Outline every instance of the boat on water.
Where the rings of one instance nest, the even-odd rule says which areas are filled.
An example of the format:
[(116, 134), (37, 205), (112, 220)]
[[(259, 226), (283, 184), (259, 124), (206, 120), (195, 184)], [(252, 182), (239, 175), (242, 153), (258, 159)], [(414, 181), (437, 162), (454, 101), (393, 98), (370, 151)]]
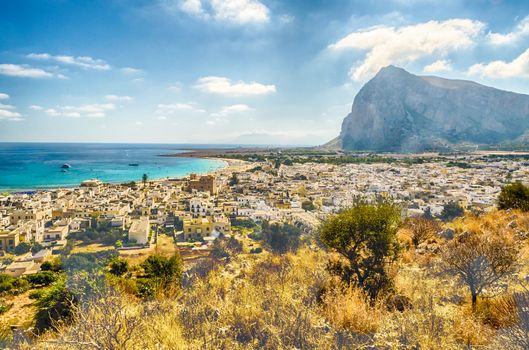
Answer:
[(140, 165), (137, 163), (130, 163), (129, 166), (135, 166), (136, 167)]
[(71, 165), (67, 163), (64, 164), (60, 167), (63, 169), (67, 169), (71, 168)]

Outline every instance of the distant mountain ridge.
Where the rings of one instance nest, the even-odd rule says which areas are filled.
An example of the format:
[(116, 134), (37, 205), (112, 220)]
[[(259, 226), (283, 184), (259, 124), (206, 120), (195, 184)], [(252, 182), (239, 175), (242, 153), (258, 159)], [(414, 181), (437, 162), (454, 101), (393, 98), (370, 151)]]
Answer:
[(459, 145), (500, 146), (512, 146), (529, 145), (529, 95), (519, 94), (485, 86), (471, 81), (446, 79), (433, 76), (416, 76), (400, 68), (389, 66), (380, 70), (376, 76), (364, 85), (355, 97), (351, 112), (343, 121), (340, 135), (325, 146), (347, 150), (359, 150), (409, 152), (440, 149), (449, 149)]

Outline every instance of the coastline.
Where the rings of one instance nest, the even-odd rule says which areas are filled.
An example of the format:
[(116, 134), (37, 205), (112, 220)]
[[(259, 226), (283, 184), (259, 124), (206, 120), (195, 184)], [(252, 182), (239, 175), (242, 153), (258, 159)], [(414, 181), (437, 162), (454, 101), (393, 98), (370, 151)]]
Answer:
[[(219, 161), (225, 164), (221, 167), (216, 169), (203, 172), (196, 172), (196, 174), (203, 175), (213, 175), (230, 174), (233, 172), (237, 172), (244, 171), (251, 167), (251, 163), (241, 160), (213, 157), (193, 157), (183, 156), (183, 158), (190, 158), (205, 159)], [(7, 194), (20, 193), (29, 193), (51, 191), (61, 189), (66, 189), (68, 190), (81, 188), (80, 183), (76, 185), (61, 185), (53, 186), (55, 185), (22, 189), (0, 189), (0, 195), (7, 193)], [(186, 174), (188, 175), (149, 179), (148, 182), (153, 183), (158, 183), (170, 180), (171, 179), (176, 179), (180, 180), (188, 176), (193, 173)], [(131, 181), (114, 181), (108, 182), (104, 181), (104, 185), (118, 185)], [(130, 180), (138, 183), (139, 181)]]

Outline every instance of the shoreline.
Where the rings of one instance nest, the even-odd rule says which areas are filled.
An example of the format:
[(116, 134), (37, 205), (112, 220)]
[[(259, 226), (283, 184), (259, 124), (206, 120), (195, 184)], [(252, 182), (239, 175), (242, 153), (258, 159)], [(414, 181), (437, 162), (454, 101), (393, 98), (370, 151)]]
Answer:
[[(226, 173), (230, 173), (238, 171), (243, 171), (250, 167), (251, 163), (241, 160), (213, 157), (190, 157), (192, 158), (213, 160), (222, 162), (225, 164), (216, 169), (203, 172), (195, 172), (195, 174), (202, 175), (210, 175)], [(4, 194), (17, 194), (32, 193), (50, 191), (63, 189), (68, 190), (78, 189), (82, 187), (80, 183), (77, 185), (61, 185), (24, 189), (0, 189), (0, 196)], [(170, 177), (149, 179), (147, 183), (157, 183), (172, 180), (181, 180), (193, 173), (190, 173), (185, 175)], [(142, 181), (126, 181), (107, 182), (103, 182), (104, 185), (113, 185), (111, 186), (119, 185), (130, 182), (140, 183)], [(86, 179), (82, 181), (90, 180), (91, 179)], [(165, 157), (169, 155), (161, 155)]]

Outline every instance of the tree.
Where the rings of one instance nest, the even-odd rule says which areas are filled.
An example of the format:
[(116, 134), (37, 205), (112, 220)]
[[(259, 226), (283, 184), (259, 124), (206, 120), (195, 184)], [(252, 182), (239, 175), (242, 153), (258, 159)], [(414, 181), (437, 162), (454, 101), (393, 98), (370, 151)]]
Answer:
[(517, 182), (504, 186), (501, 191), (498, 198), (498, 208), (503, 210), (508, 209), (518, 209), (524, 211), (529, 211), (529, 187), (524, 185), (520, 182)]
[(468, 287), (471, 295), (473, 308), (476, 305), (477, 299), (485, 289), (490, 290), (496, 287), (502, 279), (514, 272), (516, 259), (518, 254), (518, 249), (514, 242), (507, 238), (495, 235), (487, 234), (478, 235), (473, 234), (466, 237), (451, 241), (445, 248), (443, 254), (444, 270), (459, 277), (460, 281)]
[(232, 173), (232, 176), (229, 182), (229, 186), (234, 186), (238, 184), (239, 182), (238, 178), (236, 173)]
[(434, 219), (433, 215), (432, 214), (431, 209), (432, 208), (428, 207), (424, 210), (423, 217), (423, 218), (428, 219)]
[(142, 177), (143, 186), (145, 187), (146, 185), (146, 183), (148, 179), (148, 176), (145, 172)]
[(36, 242), (32, 245), (31, 250), (32, 254), (36, 254), (37, 253), (43, 249), (45, 248), (40, 244), (41, 243)]
[(458, 203), (454, 201), (450, 201), (450, 202), (444, 205), (440, 216), (441, 220), (446, 221), (450, 221), (458, 217), (460, 217), (464, 215), (464, 210)]
[(123, 259), (118, 258), (114, 258), (116, 259), (111, 260), (108, 266), (109, 268), (109, 272), (114, 275), (119, 276), (120, 276), (128, 272), (129, 266), (128, 261)]
[(303, 202), (302, 203), (302, 209), (306, 210), (307, 211), (313, 211), (315, 208), (315, 206), (312, 201), (308, 200)]
[(332, 272), (340, 276), (343, 281), (361, 288), (365, 290), (370, 298), (374, 300), (380, 292), (390, 287), (392, 282), (387, 270), (388, 265), (398, 257), (399, 247), (396, 235), (401, 219), (400, 209), (395, 205), (388, 203), (379, 203), (375, 205), (359, 204), (336, 215), (326, 220), (320, 230), (320, 238), (324, 245), (340, 254), (341, 259), (330, 263), (329, 268)]
[(406, 225), (409, 230), (411, 234), (411, 239), (414, 246), (416, 247), (430, 238), (437, 232), (440, 230), (440, 226), (435, 220), (431, 220), (424, 218), (410, 218), (406, 220)]
[(182, 277), (183, 268), (181, 259), (179, 255), (175, 254), (171, 258), (167, 258), (163, 256), (159, 255), (152, 255), (147, 258), (141, 265), (145, 272), (146, 277), (158, 280), (164, 285), (167, 285), (172, 282), (177, 282), (179, 285)]
[(14, 248), (14, 252), (16, 255), (20, 255), (28, 253), (31, 249), (31, 245), (27, 242), (21, 242)]
[(297, 227), (287, 224), (274, 223), (270, 224), (265, 220), (262, 225), (262, 236), (263, 242), (272, 252), (281, 254), (284, 253), (297, 250), (300, 244), (300, 231)]

